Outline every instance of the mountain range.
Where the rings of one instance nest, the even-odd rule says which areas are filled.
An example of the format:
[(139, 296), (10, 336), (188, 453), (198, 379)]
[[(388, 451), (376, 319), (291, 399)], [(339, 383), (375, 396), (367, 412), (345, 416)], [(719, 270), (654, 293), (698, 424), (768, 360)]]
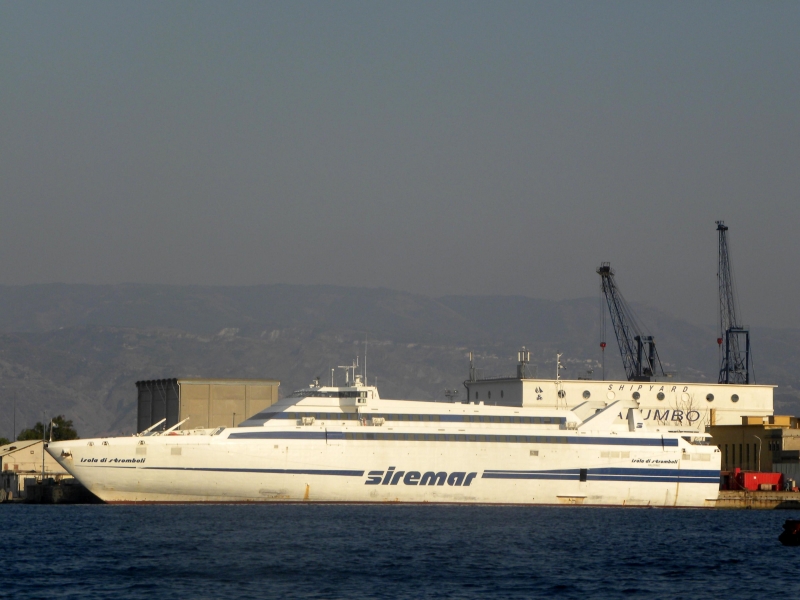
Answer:
[[(471, 351), (477, 368), (486, 376), (514, 374), (517, 350), (524, 346), (532, 352), (532, 367), (541, 377), (554, 378), (556, 354), (561, 352), (565, 378), (624, 379), (620, 354), (610, 325), (602, 337), (601, 310), (607, 310), (598, 297), (556, 301), (517, 296), (427, 296), (386, 289), (308, 285), (220, 286), (43, 284), (22, 286), (0, 286), (0, 436), (8, 437), (44, 418), (62, 414), (73, 421), (82, 437), (133, 432), (136, 420), (136, 380), (172, 377), (279, 378), (282, 396), (308, 384), (314, 377), (343, 383), (342, 367), (358, 360), (363, 369), (366, 342), (367, 376), (384, 397), (444, 400), (444, 389), (459, 389), (462, 396)], [(719, 364), (716, 329), (686, 322), (647, 306), (633, 304), (638, 319), (655, 338), (664, 368), (674, 381), (716, 381)], [(775, 413), (800, 415), (800, 382), (796, 367), (800, 352), (800, 337), (795, 329), (753, 328), (751, 333), (757, 382), (776, 384)], [(608, 342), (604, 352), (600, 348), (601, 338)]]

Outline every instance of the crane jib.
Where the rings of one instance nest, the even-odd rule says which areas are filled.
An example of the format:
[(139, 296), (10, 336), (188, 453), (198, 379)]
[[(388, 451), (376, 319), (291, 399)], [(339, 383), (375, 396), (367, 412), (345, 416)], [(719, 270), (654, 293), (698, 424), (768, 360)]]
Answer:
[(628, 305), (615, 283), (613, 270), (608, 262), (603, 262), (597, 272), (601, 277), (601, 289), (606, 299), (615, 335), (619, 346), (626, 375), (629, 381), (649, 381), (656, 376), (658, 371), (664, 374), (653, 336), (643, 334), (635, 318), (633, 311)]
[[(718, 241), (718, 274), (720, 331), (718, 342), (720, 346), (720, 360), (719, 383), (742, 384), (751, 384), (750, 377), (751, 359), (749, 331), (740, 325), (737, 315), (737, 302), (730, 260), (727, 237), (728, 228), (723, 221), (717, 221)], [(744, 352), (741, 342), (744, 337)]]

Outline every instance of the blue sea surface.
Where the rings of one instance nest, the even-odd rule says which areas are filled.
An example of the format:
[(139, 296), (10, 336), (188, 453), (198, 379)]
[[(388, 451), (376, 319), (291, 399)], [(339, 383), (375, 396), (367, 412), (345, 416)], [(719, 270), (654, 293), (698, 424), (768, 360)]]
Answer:
[(781, 546), (777, 539), (785, 519), (799, 516), (793, 511), (618, 509), (575, 507), (526, 507), (362, 505), (267, 505), (84, 506), (1, 505), (0, 598), (148, 599), (163, 598), (537, 598), (761, 598), (773, 595), (796, 597), (800, 571), (800, 549)]

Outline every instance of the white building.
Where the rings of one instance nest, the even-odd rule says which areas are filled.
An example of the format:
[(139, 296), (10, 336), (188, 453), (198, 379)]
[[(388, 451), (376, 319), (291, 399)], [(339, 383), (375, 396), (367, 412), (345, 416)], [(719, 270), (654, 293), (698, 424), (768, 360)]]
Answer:
[[(518, 367), (518, 377), (479, 378), (474, 375), (466, 383), (469, 402), (479, 402), (487, 405), (571, 409), (588, 400), (609, 403), (619, 400), (632, 400), (638, 402), (644, 421), (664, 425), (689, 426), (703, 432), (707, 426), (741, 424), (743, 416), (769, 417), (773, 415), (773, 391), (775, 386), (750, 384), (744, 385), (663, 381), (620, 381), (545, 379), (527, 378), (522, 362)], [(625, 415), (619, 415), (619, 422), (624, 421)]]

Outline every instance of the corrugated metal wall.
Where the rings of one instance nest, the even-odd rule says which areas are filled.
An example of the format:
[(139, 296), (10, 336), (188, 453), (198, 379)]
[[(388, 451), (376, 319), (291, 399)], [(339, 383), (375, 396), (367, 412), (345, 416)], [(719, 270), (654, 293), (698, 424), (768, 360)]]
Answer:
[(162, 379), (136, 382), (138, 394), (137, 431), (141, 432), (162, 419), (166, 418), (165, 427), (171, 427), (179, 422), (180, 408), (179, 390), (177, 379)]
[(221, 426), (234, 426), (278, 401), (279, 382), (275, 380), (242, 380), (163, 379), (136, 382), (138, 393), (137, 432), (142, 432), (165, 417), (167, 422), (160, 428), (168, 428), (189, 417), (189, 421), (183, 425), (181, 429), (206, 428)]

